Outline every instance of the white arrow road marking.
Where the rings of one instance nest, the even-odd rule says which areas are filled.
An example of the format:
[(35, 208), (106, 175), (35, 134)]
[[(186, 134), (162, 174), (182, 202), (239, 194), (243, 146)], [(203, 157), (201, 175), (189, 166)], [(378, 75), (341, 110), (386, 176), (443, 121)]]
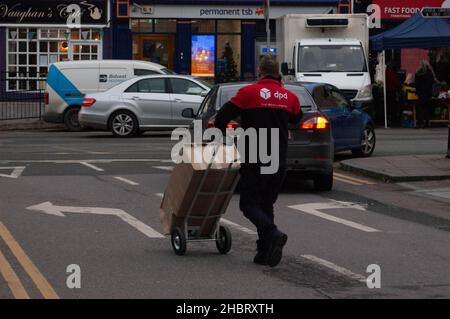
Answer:
[(174, 167), (172, 166), (154, 166), (154, 168), (162, 170), (173, 171)]
[(123, 182), (133, 186), (139, 186), (139, 183), (137, 183), (128, 179), (121, 177), (113, 177), (116, 179)]
[(340, 218), (320, 212), (319, 210), (334, 209), (347, 208), (356, 209), (361, 211), (365, 211), (366, 209), (360, 205), (346, 202), (340, 202), (334, 201), (330, 203), (314, 203), (304, 204), (289, 206), (289, 208), (293, 209), (309, 214), (331, 221), (338, 223), (366, 232), (380, 232), (380, 230)]
[(256, 232), (252, 230), (242, 226), (238, 224), (223, 218), (220, 219), (221, 223), (225, 224), (238, 230), (251, 235), (257, 235), (257, 232)]
[(149, 226), (145, 224), (129, 214), (124, 211), (120, 209), (109, 208), (87, 207), (81, 207), (59, 206), (54, 205), (50, 202), (45, 202), (40, 204), (28, 207), (28, 210), (38, 211), (47, 214), (57, 216), (65, 217), (64, 213), (73, 213), (86, 214), (103, 215), (116, 216), (145, 235), (150, 238), (162, 238), (166, 237), (159, 233)]
[(345, 268), (339, 266), (333, 263), (315, 256), (311, 255), (302, 255), (300, 256), (320, 265), (333, 270), (341, 274), (354, 280), (356, 280), (362, 282), (366, 282), (367, 279), (363, 276), (355, 273)]
[(101, 172), (105, 171), (104, 170), (92, 164), (85, 162), (80, 162), (80, 164), (90, 168), (97, 171)]
[(10, 178), (15, 179), (19, 178), (25, 169), (27, 167), (23, 166), (18, 166), (16, 167), (0, 167), (0, 170), (12, 170), (11, 174), (0, 174), (0, 177)]

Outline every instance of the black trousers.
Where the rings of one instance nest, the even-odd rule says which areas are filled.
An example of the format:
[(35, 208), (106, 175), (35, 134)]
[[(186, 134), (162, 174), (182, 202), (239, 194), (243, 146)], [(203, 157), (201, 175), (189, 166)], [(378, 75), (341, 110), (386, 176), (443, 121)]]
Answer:
[(422, 97), (419, 96), (419, 98), (417, 102), (416, 109), (417, 126), (419, 127), (424, 126), (428, 126), (429, 125), (430, 115), (429, 106), (430, 102), (430, 98)]
[(263, 236), (263, 235), (266, 230), (272, 230), (276, 229), (274, 218), (274, 206), (286, 175), (286, 169), (284, 166), (279, 168), (277, 173), (270, 175), (265, 175), (261, 174), (259, 165), (247, 165), (242, 166), (240, 171), (241, 175), (240, 183), (239, 187), (240, 191), (240, 208), (244, 215), (246, 217), (256, 226), (260, 240)]

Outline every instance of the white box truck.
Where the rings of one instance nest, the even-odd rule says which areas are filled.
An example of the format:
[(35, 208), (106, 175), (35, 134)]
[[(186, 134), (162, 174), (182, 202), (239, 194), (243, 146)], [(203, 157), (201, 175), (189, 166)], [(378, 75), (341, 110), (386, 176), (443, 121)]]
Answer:
[(360, 102), (359, 107), (372, 101), (372, 89), (368, 63), (369, 37), (368, 18), (367, 14), (288, 14), (277, 19), (277, 38), (278, 56), (281, 63), (281, 70), (285, 79), (306, 82), (329, 83), (339, 88), (349, 100)]

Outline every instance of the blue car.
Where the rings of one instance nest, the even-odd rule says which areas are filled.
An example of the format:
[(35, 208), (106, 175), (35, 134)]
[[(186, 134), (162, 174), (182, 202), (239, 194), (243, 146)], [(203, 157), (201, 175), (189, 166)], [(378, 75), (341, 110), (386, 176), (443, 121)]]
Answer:
[(294, 82), (292, 84), (301, 85), (309, 91), (316, 103), (322, 113), (327, 116), (331, 123), (332, 133), (334, 140), (335, 152), (351, 151), (354, 156), (363, 157), (367, 157), (371, 156), (375, 149), (376, 139), (373, 120), (367, 113), (359, 109), (346, 97), (344, 93), (334, 86), (329, 84), (316, 83)]

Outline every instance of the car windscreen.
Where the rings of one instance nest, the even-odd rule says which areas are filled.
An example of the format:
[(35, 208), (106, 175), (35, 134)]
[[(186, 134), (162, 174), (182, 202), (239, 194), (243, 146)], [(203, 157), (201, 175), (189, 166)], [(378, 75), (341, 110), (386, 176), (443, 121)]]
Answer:
[[(310, 95), (305, 88), (295, 85), (286, 85), (284, 88), (296, 94), (300, 101), (301, 108), (303, 112), (307, 111), (311, 111), (312, 109), (316, 109), (315, 103), (313, 101)], [(242, 86), (234, 86), (230, 87), (223, 87), (221, 91), (220, 104), (215, 107), (219, 109), (226, 103), (231, 100), (231, 98), (235, 96), (238, 91)]]
[(358, 45), (310, 45), (306, 46), (299, 46), (298, 63), (298, 72), (367, 72), (366, 60), (362, 46)]

